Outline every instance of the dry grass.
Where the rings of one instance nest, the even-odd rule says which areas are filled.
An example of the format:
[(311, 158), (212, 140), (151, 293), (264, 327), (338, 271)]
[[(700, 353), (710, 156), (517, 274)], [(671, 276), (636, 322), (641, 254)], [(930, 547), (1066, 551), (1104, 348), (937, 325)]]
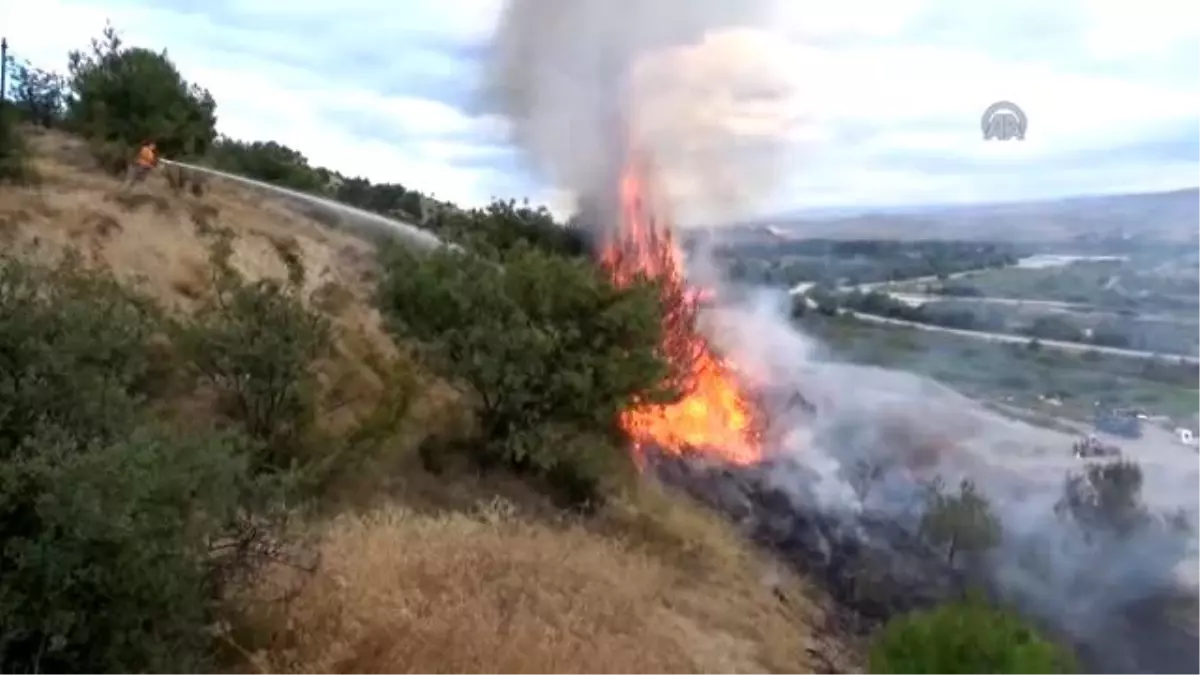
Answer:
[[(401, 356), (382, 329), (380, 315), (368, 302), (370, 287), (361, 280), (373, 270), (373, 246), (345, 232), (328, 227), (284, 205), (217, 180), (207, 184), (201, 195), (171, 189), (164, 175), (152, 174), (145, 183), (122, 194), (118, 179), (100, 172), (84, 141), (61, 133), (28, 129), (39, 184), (0, 189), (0, 245), (7, 251), (51, 263), (69, 249), (81, 251), (89, 264), (110, 269), (118, 278), (177, 311), (191, 311), (210, 294), (213, 276), (209, 258), (214, 233), (221, 229), (233, 233), (231, 265), (251, 281), (264, 278), (287, 279), (289, 263), (299, 262), (305, 270), (304, 293), (331, 316), (340, 330), (336, 357), (318, 366), (327, 387), (325, 403), (337, 412), (327, 416), (333, 428), (344, 428), (374, 410), (387, 389), (386, 375)], [(194, 401), (180, 403), (184, 408), (195, 409)]]
[(248, 628), (240, 637), (251, 669), (274, 672), (799, 672), (829, 668), (805, 636), (810, 630), (762, 579), (727, 578), (716, 585), (632, 544), (600, 536), (580, 526), (532, 523), (492, 505), (479, 514), (423, 515), (394, 506), (332, 521), (323, 531), (322, 572), (303, 583), (287, 602), (274, 601), (298, 580), (284, 571), (256, 590), (259, 601), (250, 603)]
[[(57, 132), (28, 128), (29, 140), (38, 184), (0, 189), (0, 247), (31, 259), (52, 263), (69, 249), (79, 250), (90, 265), (110, 269), (119, 279), (176, 311), (189, 312), (210, 296), (214, 277), (210, 257), (213, 235), (222, 230), (232, 234), (230, 265), (248, 279), (288, 279), (290, 265), (304, 269), (303, 294), (334, 321), (337, 331), (335, 354), (316, 366), (322, 386), (322, 428), (335, 436), (381, 410), (386, 398), (397, 393), (395, 375), (412, 366), (382, 329), (381, 317), (369, 302), (372, 286), (363, 280), (374, 272), (374, 246), (344, 231), (325, 225), (287, 205), (225, 181), (208, 181), (200, 192), (171, 189), (166, 171), (153, 172), (144, 183), (122, 193), (119, 179), (101, 172), (84, 140)], [(162, 401), (160, 407), (169, 414), (190, 418), (211, 416), (211, 403), (199, 392), (185, 392), (182, 400)], [(446, 398), (443, 387), (425, 387), (413, 408), (424, 416)]]
[(97, 171), (83, 141), (58, 132), (31, 132), (30, 144), (40, 184), (26, 187), (6, 187), (0, 194), (0, 229), (7, 249), (51, 261), (69, 247), (83, 250), (94, 264), (109, 266), (118, 276), (148, 292), (166, 304), (188, 311), (208, 280), (196, 270), (206, 268), (212, 231), (222, 227), (234, 233), (232, 265), (249, 278), (287, 278), (287, 257), (301, 258), (306, 270), (305, 291), (309, 293), (329, 284), (357, 291), (353, 307), (366, 308), (366, 290), (360, 282), (372, 261), (371, 245), (347, 233), (324, 226), (306, 215), (233, 185), (213, 181), (199, 198), (189, 191), (173, 192), (162, 175), (152, 173), (145, 183), (121, 194), (118, 179)]

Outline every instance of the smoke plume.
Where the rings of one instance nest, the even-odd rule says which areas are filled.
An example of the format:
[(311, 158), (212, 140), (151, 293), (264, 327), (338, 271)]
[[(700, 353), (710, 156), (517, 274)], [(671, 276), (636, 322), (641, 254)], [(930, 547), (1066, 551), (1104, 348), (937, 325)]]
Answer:
[(514, 139), (542, 175), (585, 202), (608, 200), (614, 178), (630, 147), (652, 160), (661, 186), (683, 222), (737, 218), (771, 191), (785, 140), (796, 125), (785, 45), (764, 27), (771, 3), (757, 0), (512, 0), (507, 4), (494, 40), (488, 93), (511, 122)]

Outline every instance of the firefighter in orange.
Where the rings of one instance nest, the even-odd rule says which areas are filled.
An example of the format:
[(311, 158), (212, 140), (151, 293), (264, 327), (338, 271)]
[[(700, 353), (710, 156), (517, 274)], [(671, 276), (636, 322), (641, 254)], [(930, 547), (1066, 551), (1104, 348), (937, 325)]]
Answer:
[(130, 166), (125, 185), (126, 188), (142, 181), (150, 171), (158, 165), (159, 161), (159, 156), (155, 142), (151, 140), (147, 140), (141, 146), (134, 161)]

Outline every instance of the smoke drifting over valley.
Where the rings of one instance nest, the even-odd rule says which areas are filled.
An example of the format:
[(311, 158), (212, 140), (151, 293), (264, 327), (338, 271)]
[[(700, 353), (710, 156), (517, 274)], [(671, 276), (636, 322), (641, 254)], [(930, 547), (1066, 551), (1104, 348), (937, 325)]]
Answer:
[[(774, 461), (764, 469), (763, 483), (786, 494), (796, 512), (821, 514), (835, 524), (832, 530), (882, 546), (884, 558), (904, 566), (888, 528), (863, 529), (863, 523), (885, 521), (913, 534), (919, 529), (923, 482), (938, 476), (952, 493), (963, 478), (972, 480), (991, 503), (1004, 531), (999, 545), (978, 563), (991, 590), (1088, 649), (1089, 665), (1111, 672), (1171, 672), (1194, 669), (1197, 662), (1195, 627), (1166, 626), (1154, 617), (1162, 605), (1196, 593), (1198, 472), (1195, 455), (1182, 447), (1147, 447), (1135, 456), (1145, 476), (1140, 496), (1152, 516), (1147, 525), (1122, 533), (1089, 531), (1060, 510), (1067, 476), (1084, 468), (1068, 451), (1073, 437), (1006, 418), (940, 384), (908, 373), (834, 362), (824, 357), (823, 346), (798, 332), (788, 321), (782, 292), (764, 290), (737, 306), (716, 309), (709, 318), (709, 332), (718, 346), (756, 379), (765, 378), (770, 390), (802, 393), (814, 409), (775, 404)], [(868, 491), (863, 489), (861, 470), (866, 466), (882, 469)], [(1184, 514), (1169, 525), (1162, 516)], [(934, 575), (916, 582), (937, 585)]]
[[(1195, 636), (1136, 616), (1142, 605), (1184, 591), (1194, 594), (1197, 529), (1197, 458), (1182, 450), (1136, 457), (1144, 472), (1143, 497), (1154, 514), (1152, 525), (1117, 536), (1092, 536), (1057, 508), (1069, 473), (1084, 468), (1070, 453), (1072, 437), (1004, 418), (941, 385), (908, 374), (829, 362), (818, 343), (799, 333), (789, 320), (787, 302), (766, 290), (705, 316), (707, 336), (763, 392), (772, 415), (767, 462), (752, 469), (754, 487), (784, 493), (799, 522), (821, 521), (818, 535), (804, 538), (810, 548), (837, 548), (836, 537), (850, 537), (899, 560), (894, 537), (915, 532), (922, 507), (922, 482), (939, 476), (952, 493), (966, 477), (989, 499), (1004, 529), (1000, 544), (975, 565), (990, 589), (1089, 649), (1098, 667), (1120, 670), (1189, 670), (1197, 667)], [(804, 131), (800, 90), (785, 69), (787, 48), (765, 27), (773, 8), (771, 2), (735, 0), (511, 0), (504, 11), (495, 39), (488, 90), (510, 121), (515, 141), (546, 180), (571, 193), (592, 213), (591, 225), (612, 227), (616, 181), (631, 148), (652, 164), (667, 207), (684, 223), (709, 223), (738, 218), (756, 206), (774, 190), (789, 143)], [(881, 467), (870, 492), (856, 484), (855, 470), (864, 465)], [(709, 266), (701, 265), (706, 285), (721, 285)], [(1169, 525), (1158, 514), (1179, 512), (1187, 516)], [(726, 496), (709, 491), (702, 496), (727, 507)], [(917, 586), (934, 584), (917, 574)], [(789, 405), (799, 395), (808, 405)]]

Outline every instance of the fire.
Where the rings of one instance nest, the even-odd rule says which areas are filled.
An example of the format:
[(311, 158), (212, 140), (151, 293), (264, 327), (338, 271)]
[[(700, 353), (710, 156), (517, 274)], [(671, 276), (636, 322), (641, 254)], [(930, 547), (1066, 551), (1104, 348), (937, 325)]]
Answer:
[(630, 437), (639, 461), (649, 446), (671, 454), (704, 453), (736, 464), (750, 464), (762, 459), (759, 413), (744, 389), (734, 366), (718, 355), (697, 328), (697, 306), (709, 292), (689, 287), (683, 276), (683, 258), (669, 223), (656, 220), (647, 193), (648, 185), (644, 167), (631, 162), (622, 173), (620, 187), (620, 224), (602, 251), (601, 262), (617, 284), (630, 283), (639, 273), (663, 281), (664, 333), (662, 349), (675, 374), (673, 384), (685, 395), (673, 404), (638, 404), (621, 414), (620, 425)]

